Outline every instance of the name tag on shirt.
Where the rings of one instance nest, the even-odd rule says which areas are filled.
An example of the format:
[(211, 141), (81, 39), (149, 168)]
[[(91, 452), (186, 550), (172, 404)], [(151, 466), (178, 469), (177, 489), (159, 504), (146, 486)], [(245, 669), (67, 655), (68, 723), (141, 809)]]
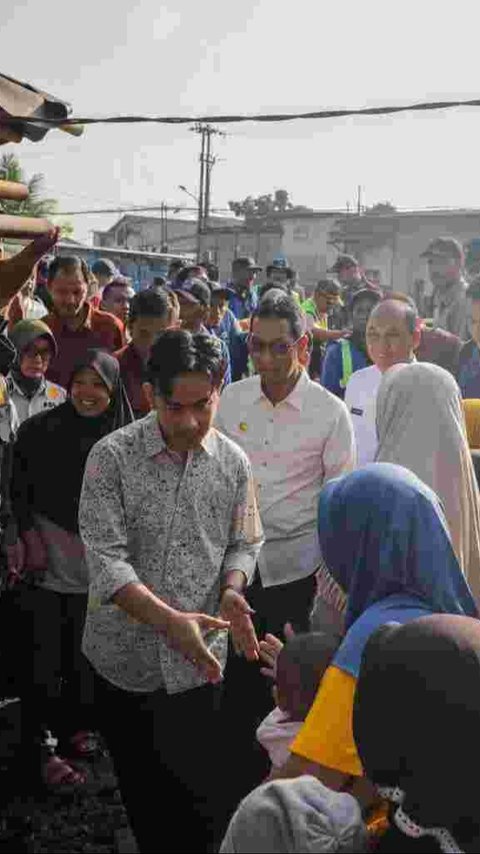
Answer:
[(361, 416), (364, 414), (364, 410), (357, 408), (352, 407), (350, 411), (351, 411), (351, 414), (359, 416)]

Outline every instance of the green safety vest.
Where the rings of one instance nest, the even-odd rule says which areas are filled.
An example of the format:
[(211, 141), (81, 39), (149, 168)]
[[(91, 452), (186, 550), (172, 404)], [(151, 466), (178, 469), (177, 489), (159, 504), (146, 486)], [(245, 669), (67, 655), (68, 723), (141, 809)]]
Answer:
[(341, 388), (345, 389), (349, 379), (353, 373), (353, 368), (352, 355), (350, 341), (346, 339), (340, 339), (342, 362), (342, 378), (339, 383)]

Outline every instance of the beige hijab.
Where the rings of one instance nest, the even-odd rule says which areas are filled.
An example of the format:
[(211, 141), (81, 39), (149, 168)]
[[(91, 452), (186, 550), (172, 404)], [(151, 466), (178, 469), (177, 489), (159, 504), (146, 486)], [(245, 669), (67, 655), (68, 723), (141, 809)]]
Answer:
[(443, 505), (456, 555), (476, 601), (480, 606), (480, 495), (470, 454), (461, 397), (457, 384), (449, 373), (436, 365), (425, 363), (396, 365), (386, 372), (382, 379), (377, 398), (376, 420), (378, 440), (376, 461), (395, 463), (408, 468), (436, 492)]

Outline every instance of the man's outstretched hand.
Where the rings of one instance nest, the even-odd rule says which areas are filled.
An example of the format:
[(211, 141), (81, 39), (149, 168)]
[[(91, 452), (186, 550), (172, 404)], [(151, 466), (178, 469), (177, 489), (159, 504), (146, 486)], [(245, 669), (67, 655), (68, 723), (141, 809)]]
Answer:
[(216, 683), (222, 680), (222, 670), (220, 662), (209, 650), (205, 641), (205, 635), (220, 630), (228, 630), (230, 626), (229, 622), (205, 614), (174, 611), (169, 618), (165, 630), (166, 641), (172, 648), (179, 652), (196, 667), (199, 672), (207, 678), (209, 682)]

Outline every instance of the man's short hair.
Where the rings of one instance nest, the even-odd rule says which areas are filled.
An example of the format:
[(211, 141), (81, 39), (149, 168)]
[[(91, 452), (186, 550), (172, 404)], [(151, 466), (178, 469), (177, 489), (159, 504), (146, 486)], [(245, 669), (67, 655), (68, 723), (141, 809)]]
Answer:
[(391, 301), (402, 303), (405, 307), (405, 319), (408, 331), (412, 335), (418, 327), (419, 315), (417, 307), (415, 302), (411, 296), (402, 292), (389, 291), (383, 295), (378, 304), (372, 309), (372, 313), (380, 306), (385, 303)]
[(125, 278), (117, 278), (105, 286), (102, 292), (102, 301), (108, 300), (111, 296), (114, 290), (118, 288), (126, 288), (130, 289), (133, 294), (133, 290), (129, 280)]
[(317, 282), (314, 288), (314, 294), (321, 293), (326, 293), (338, 296), (341, 296), (343, 289), (340, 283), (337, 279), (331, 278), (324, 278)]
[(291, 335), (295, 341), (302, 337), (305, 333), (306, 329), (305, 315), (295, 299), (292, 295), (279, 288), (272, 288), (261, 300), (259, 305), (252, 315), (252, 323), (255, 318), (262, 319), (270, 319), (287, 320), (289, 324)]
[(226, 367), (220, 340), (213, 336), (201, 333), (191, 333), (186, 330), (167, 330), (160, 334), (152, 348), (147, 367), (147, 379), (152, 385), (156, 394), (167, 398), (171, 396), (175, 379), (180, 375), (190, 373), (205, 373), (210, 377), (213, 386), (220, 388)]
[(171, 302), (169, 294), (166, 289), (156, 288), (155, 290), (149, 289), (136, 294), (131, 300), (129, 317), (130, 323), (140, 317), (151, 317), (166, 318), (171, 310)]
[(278, 290), (288, 294), (290, 293), (287, 283), (277, 283), (267, 282), (261, 286), (258, 292), (258, 298), (260, 303), (268, 292), (274, 290)]
[(86, 284), (88, 284), (90, 280), (90, 272), (84, 259), (77, 256), (56, 256), (49, 265), (48, 270), (48, 284), (50, 285), (59, 272), (69, 274), (79, 269)]

